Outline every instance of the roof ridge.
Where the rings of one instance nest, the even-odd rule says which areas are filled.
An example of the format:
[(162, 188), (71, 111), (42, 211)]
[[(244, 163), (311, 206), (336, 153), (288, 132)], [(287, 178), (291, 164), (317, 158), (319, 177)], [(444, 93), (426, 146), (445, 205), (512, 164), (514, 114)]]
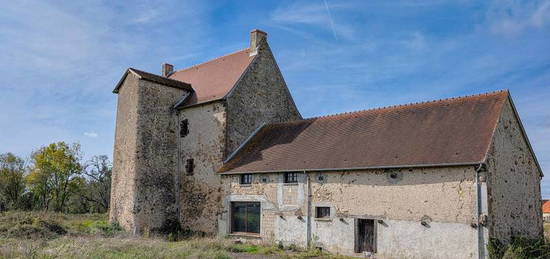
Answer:
[(306, 121), (319, 119), (323, 119), (342, 116), (355, 114), (365, 112), (381, 110), (387, 110), (408, 107), (425, 104), (435, 103), (447, 101), (452, 100), (458, 100), (476, 97), (492, 95), (500, 93), (509, 93), (509, 89), (505, 89), (501, 90), (498, 90), (484, 93), (459, 96), (432, 100), (416, 102), (378, 107), (367, 109), (345, 112), (325, 115), (310, 117), (298, 121)]
[(229, 56), (242, 52), (247, 50), (249, 48), (245, 48), (240, 50), (232, 52), (233, 53), (226, 54), (222, 56), (217, 57), (204, 62), (193, 65), (173, 72), (172, 71), (171, 75), (176, 74), (174, 73), (186, 71), (196, 67), (204, 65)]

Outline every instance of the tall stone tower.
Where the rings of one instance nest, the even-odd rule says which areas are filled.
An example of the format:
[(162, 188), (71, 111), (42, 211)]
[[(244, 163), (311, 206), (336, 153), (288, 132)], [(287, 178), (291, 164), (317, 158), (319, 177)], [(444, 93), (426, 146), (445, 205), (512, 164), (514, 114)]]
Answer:
[(135, 233), (169, 230), (178, 224), (185, 229), (206, 233), (216, 233), (222, 212), (221, 196), (224, 190), (217, 172), (227, 158), (257, 129), (266, 123), (294, 120), (301, 118), (267, 42), (267, 33), (254, 29), (250, 36), (250, 47), (173, 73), (171, 64), (163, 64), (162, 77), (131, 68), (127, 70), (113, 92), (118, 94), (110, 220)]

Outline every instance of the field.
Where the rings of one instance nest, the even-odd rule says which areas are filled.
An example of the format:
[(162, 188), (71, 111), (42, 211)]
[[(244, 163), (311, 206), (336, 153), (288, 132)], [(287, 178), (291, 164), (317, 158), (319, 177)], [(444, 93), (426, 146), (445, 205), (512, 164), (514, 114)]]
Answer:
[(204, 238), (195, 238), (191, 237), (176, 241), (168, 241), (174, 237), (134, 237), (122, 231), (119, 227), (107, 223), (105, 214), (74, 215), (34, 212), (8, 212), (0, 214), (0, 258), (220, 258), (240, 258), (244, 259), (265, 258), (347, 258), (340, 256), (327, 254), (317, 250), (301, 250), (294, 247), (287, 247), (268, 245), (256, 245), (241, 243), (236, 243), (228, 239)]

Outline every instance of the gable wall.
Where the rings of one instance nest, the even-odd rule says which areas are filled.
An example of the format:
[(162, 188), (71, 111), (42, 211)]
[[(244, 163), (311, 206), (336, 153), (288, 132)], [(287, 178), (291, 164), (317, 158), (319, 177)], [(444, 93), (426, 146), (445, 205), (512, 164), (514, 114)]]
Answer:
[(541, 237), (543, 232), (541, 209), (540, 172), (537, 167), (533, 156), (522, 133), (519, 122), (515, 115), (509, 99), (503, 107), (502, 113), (494, 135), (487, 159), (488, 174), (487, 183), (489, 218), (489, 238), (496, 238), (507, 243), (513, 235), (518, 235), (534, 238)]
[[(179, 208), (179, 219), (183, 228), (199, 232), (216, 233), (217, 216), (221, 207), (221, 194), (220, 177), (216, 172), (222, 166), (225, 143), (226, 109), (222, 101), (187, 108), (179, 111), (177, 127), (178, 139), (178, 173), (176, 177), (176, 183), (178, 187), (177, 197)], [(188, 119), (188, 134), (183, 137), (179, 137), (179, 122)], [(192, 175), (188, 175), (185, 167), (187, 159), (193, 159), (195, 165)]]
[(174, 189), (174, 177), (176, 169), (176, 157), (177, 151), (175, 114), (171, 107), (185, 91), (142, 80), (136, 80), (130, 85), (123, 85), (119, 93), (119, 100), (115, 146), (115, 158), (113, 171), (114, 179), (112, 186), (114, 191), (111, 197), (115, 204), (119, 203), (124, 206), (115, 206), (111, 212), (111, 219), (118, 222), (127, 230), (137, 233), (143, 233), (162, 230), (172, 225), (176, 221)]
[(113, 168), (111, 186), (111, 198), (109, 212), (109, 218), (111, 222), (118, 222), (125, 230), (134, 230), (135, 223), (133, 214), (135, 182), (136, 174), (136, 153), (137, 138), (138, 104), (139, 90), (138, 86), (139, 80), (135, 75), (129, 73), (119, 91), (117, 101), (116, 124), (113, 157)]
[(300, 119), (301, 117), (293, 101), (285, 82), (267, 42), (263, 40), (260, 46), (257, 56), (237, 85), (227, 97), (227, 109), (228, 113), (227, 122), (226, 156), (230, 154), (263, 123), (280, 122)]

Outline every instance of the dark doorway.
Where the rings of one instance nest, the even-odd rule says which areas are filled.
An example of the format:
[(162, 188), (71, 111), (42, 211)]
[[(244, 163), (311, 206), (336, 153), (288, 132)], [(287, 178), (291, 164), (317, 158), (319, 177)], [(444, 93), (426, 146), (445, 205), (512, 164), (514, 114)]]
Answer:
[(355, 219), (355, 252), (359, 253), (364, 252), (376, 252), (375, 239), (375, 229), (374, 220), (370, 219)]
[(259, 202), (231, 202), (231, 232), (260, 233), (260, 215), (261, 211)]

